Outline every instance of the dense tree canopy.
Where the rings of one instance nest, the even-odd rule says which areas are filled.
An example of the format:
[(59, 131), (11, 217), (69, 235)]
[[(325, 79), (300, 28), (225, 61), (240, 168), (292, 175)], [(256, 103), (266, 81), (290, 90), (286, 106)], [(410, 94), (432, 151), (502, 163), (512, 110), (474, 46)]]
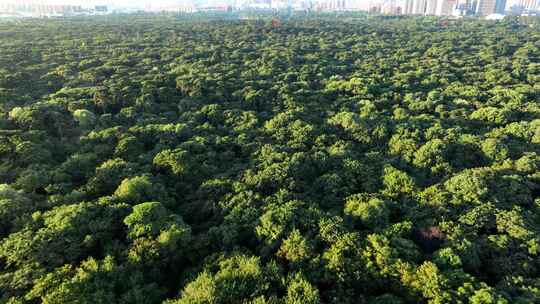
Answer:
[(535, 19), (506, 19), (501, 22), (462, 19), (445, 22), (431, 18), (388, 18), (347, 15), (291, 18), (274, 27), (267, 21), (171, 16), (130, 16), (18, 21), (0, 24), (0, 303), (258, 303), (292, 304), (309, 303), (534, 303), (540, 300), (540, 22)]

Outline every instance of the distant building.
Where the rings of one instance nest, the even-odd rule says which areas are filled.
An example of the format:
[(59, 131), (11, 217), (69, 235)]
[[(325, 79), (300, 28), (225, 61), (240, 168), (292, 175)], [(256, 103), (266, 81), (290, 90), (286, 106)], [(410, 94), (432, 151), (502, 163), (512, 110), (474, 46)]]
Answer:
[(413, 6), (414, 0), (405, 0), (405, 6), (403, 10), (403, 13), (406, 14), (412, 14), (413, 10)]
[(195, 1), (183, 1), (183, 4), (163, 5), (147, 4), (144, 9), (144, 11), (157, 13), (162, 12), (185, 13), (192, 13), (206, 8), (197, 7), (194, 2)]
[(496, 0), (495, 4), (495, 8), (494, 13), (499, 14), (504, 14), (506, 6), (506, 0)]
[(71, 15), (82, 12), (83, 10), (81, 6), (67, 5), (57, 5), (45, 4), (45, 2), (21, 1), (9, 3), (0, 3), (0, 12), (4, 13), (8, 13), (19, 14), (30, 17), (55, 16), (64, 16)]
[(469, 8), (467, 0), (405, 0), (404, 2), (403, 13), (406, 14), (425, 15), (448, 16), (452, 16), (458, 6), (458, 1), (462, 1), (463, 3), (462, 7), (466, 12)]
[(537, 0), (523, 0), (525, 1), (521, 1), (526, 10), (533, 10), (537, 9), (538, 5)]
[(510, 11), (513, 14), (521, 14), (525, 12), (527, 12), (534, 11), (538, 9), (538, 1), (536, 0), (508, 0), (506, 4), (506, 11)]
[(476, 15), (482, 16), (486, 16), (494, 13), (495, 11), (495, 1), (497, 0), (478, 0), (476, 7)]
[(381, 13), (381, 7), (378, 5), (374, 5), (370, 7), (368, 12), (370, 13), (379, 14)]
[(396, 0), (388, 0), (384, 2), (381, 8), (383, 14), (392, 15), (398, 15), (402, 14), (402, 9), (399, 5), (398, 7)]
[(319, 11), (337, 11), (352, 10), (354, 7), (354, 3), (351, 3), (351, 1), (341, 0), (317, 0), (314, 4), (315, 9)]
[(458, 0), (458, 2), (454, 10), (454, 15), (461, 16), (470, 15), (475, 13), (476, 3), (471, 0)]
[(487, 20), (501, 20), (505, 18), (505, 16), (501, 14), (491, 14), (487, 16), (484, 18)]
[(437, 5), (435, 15), (440, 16), (449, 16), (453, 15), (457, 2), (456, 0), (439, 0), (438, 2), (437, 0)]
[(99, 13), (107, 13), (108, 11), (108, 7), (106, 6), (95, 6), (95, 11)]
[(426, 6), (424, 14), (427, 15), (434, 15), (436, 14), (437, 4), (438, 0), (426, 0)]
[(414, 0), (413, 5), (412, 14), (418, 15), (422, 15), (424, 14), (426, 10), (427, 2), (426, 0)]

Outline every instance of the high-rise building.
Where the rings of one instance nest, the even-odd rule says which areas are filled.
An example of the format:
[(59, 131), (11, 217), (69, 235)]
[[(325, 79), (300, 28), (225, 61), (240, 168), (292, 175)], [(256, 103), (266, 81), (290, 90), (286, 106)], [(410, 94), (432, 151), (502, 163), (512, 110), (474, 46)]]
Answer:
[(504, 14), (506, 6), (506, 0), (496, 0), (495, 4), (495, 8), (494, 13), (500, 14)]
[(494, 13), (495, 11), (495, 1), (497, 0), (478, 0), (476, 7), (476, 14), (480, 16), (486, 16)]
[(454, 10), (457, 4), (457, 0), (438, 0), (435, 15), (440, 16), (449, 16), (453, 15)]
[[(326, 11), (340, 11), (344, 10), (353, 9), (355, 4), (350, 2), (352, 1), (340, 0), (318, 0), (314, 2), (314, 6), (316, 10), (321, 11), (321, 10)], [(294, 6), (294, 5), (293, 1), (289, 1), (287, 0), (289, 4), (289, 6)]]
[(457, 3), (454, 10), (454, 14), (461, 15), (461, 16), (466, 15), (474, 14), (476, 12), (475, 7), (476, 9), (476, 1), (474, 2), (471, 0), (457, 0)]
[(404, 14), (412, 14), (413, 10), (413, 5), (414, 1), (412, 0), (406, 0), (405, 3), (405, 5), (403, 11)]
[(437, 4), (438, 0), (426, 0), (426, 4), (425, 15), (434, 15), (436, 14)]
[(427, 1), (425, 0), (414, 0), (413, 3), (413, 5), (412, 14), (421, 15), (425, 14), (427, 3)]
[(524, 9), (533, 10), (537, 8), (537, 1), (535, 0), (523, 0), (525, 1), (521, 1), (523, 6), (526, 8)]
[(538, 1), (536, 0), (508, 0), (506, 4), (506, 10), (512, 11), (515, 14), (519, 14), (525, 11), (536, 10), (538, 7)]
[(56, 5), (48, 4), (44, 1), (26, 0), (18, 0), (16, 1), (3, 2), (0, 6), (0, 12), (7, 13), (11, 13), (22, 14), (28, 16), (32, 16), (36, 17), (43, 16), (64, 15), (68, 15), (81, 12), (82, 10), (82, 6), (66, 5)]
[(396, 11), (397, 6), (396, 5), (396, 1), (394, 0), (387, 0), (383, 2), (381, 8), (381, 12), (384, 14), (394, 15), (397, 14)]

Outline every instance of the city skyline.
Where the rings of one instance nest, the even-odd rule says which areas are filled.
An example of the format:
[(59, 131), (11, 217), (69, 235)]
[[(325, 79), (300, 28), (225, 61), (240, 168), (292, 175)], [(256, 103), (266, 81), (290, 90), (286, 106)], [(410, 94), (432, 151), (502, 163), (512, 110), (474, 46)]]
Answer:
[[(142, 8), (150, 6), (159, 6), (182, 5), (193, 3), (195, 0), (155, 0), (151, 1), (147, 0), (3, 0), (2, 4), (20, 4), (25, 3), (51, 5), (72, 5), (76, 6), (89, 7), (97, 5), (106, 5), (112, 7), (140, 7)], [(390, 1), (386, 0), (355, 0), (346, 2), (354, 2), (359, 6), (367, 6), (381, 4), (381, 5)], [(229, 5), (233, 5), (239, 2), (253, 2), (249, 0), (240, 1), (236, 0), (206, 0), (205, 2), (221, 2)], [(405, 0), (392, 1), (399, 5), (405, 2)], [(311, 1), (314, 2), (331, 2), (330, 0), (326, 1), (322, 1)], [(283, 2), (297, 2), (299, 1), (285, 1)]]
[(152, 4), (157, 5), (163, 5), (180, 4), (184, 2), (191, 2), (188, 0), (158, 0), (154, 1), (142, 0), (4, 0), (3, 3), (6, 4), (19, 4), (26, 3), (33, 4), (56, 5), (71, 5), (76, 6), (89, 7), (99, 5), (105, 5), (113, 7), (115, 6), (130, 7), (144, 7)]
[[(473, 15), (482, 16), (487, 16), (491, 14), (519, 14), (525, 12), (538, 10), (538, 0), (159, 0), (155, 1), (143, 0), (5, 0), (0, 3), (0, 13), (20, 13), (33, 16), (39, 16), (81, 14), (101, 13), (140, 10), (152, 12), (165, 11), (174, 11), (191, 12), (212, 9), (224, 10), (229, 9), (283, 9), (327, 11), (365, 11), (395, 15), (403, 14), (420, 15), (453, 16)], [(97, 6), (103, 8), (98, 10)]]

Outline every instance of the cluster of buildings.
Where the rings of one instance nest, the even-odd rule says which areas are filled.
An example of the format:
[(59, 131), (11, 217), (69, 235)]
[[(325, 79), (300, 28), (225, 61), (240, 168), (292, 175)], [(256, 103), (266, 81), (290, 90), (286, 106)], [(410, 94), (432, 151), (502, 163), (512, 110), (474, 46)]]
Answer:
[(521, 14), (538, 11), (539, 3), (537, 0), (454, 0), (406, 0), (402, 9), (402, 14), (421, 15), (450, 16), (463, 16), (467, 15), (488, 16), (495, 14), (501, 15), (508, 14)]
[(180, 3), (173, 5), (161, 5), (153, 3), (149, 4), (144, 7), (145, 11), (155, 12), (160, 11), (182, 12), (211, 11), (253, 10), (270, 11), (282, 10), (305, 11), (335, 11), (360, 10), (354, 6), (355, 2), (364, 1), (362, 0), (233, 0), (228, 2), (224, 1), (220, 1), (208, 0), (204, 1), (198, 0), (185, 0)]
[[(206, 11), (266, 10), (273, 11), (280, 10), (303, 11), (365, 11), (373, 13), (393, 15), (422, 15), (445, 16), (467, 16), (472, 15), (485, 17), (494, 16), (501, 18), (507, 15), (538, 14), (540, 6), (540, 0), (153, 0), (35, 0), (0, 0), (0, 16), (35, 17), (68, 16), (106, 14), (112, 12), (121, 12), (125, 13), (142, 11), (153, 12), (182, 12), (186, 13)], [(85, 6), (76, 4), (86, 4)]]
[(375, 13), (393, 15), (422, 15), (445, 16), (478, 16), (483, 17), (497, 15), (503, 17), (507, 15), (537, 14), (540, 10), (540, 0), (233, 0), (235, 1), (232, 5), (233, 9), (286, 9), (310, 11), (364, 11)]
[(36, 16), (59, 15), (68, 15), (77, 13), (82, 11), (82, 6), (64, 5), (55, 5), (35, 3), (28, 3), (25, 1), (21, 1), (18, 3), (0, 3), (0, 12), (4, 14)]
[(308, 7), (317, 10), (336, 10), (340, 11), (357, 10), (390, 15), (421, 15), (444, 16), (478, 16), (483, 17), (497, 15), (503, 17), (506, 15), (523, 15), (534, 14), (538, 15), (540, 12), (540, 0), (313, 0)]
[(84, 7), (80, 5), (56, 4), (42, 0), (0, 0), (0, 16), (27, 17), (45, 17), (68, 16), (102, 14), (108, 13), (108, 9), (107, 6), (99, 5), (91, 7)]

